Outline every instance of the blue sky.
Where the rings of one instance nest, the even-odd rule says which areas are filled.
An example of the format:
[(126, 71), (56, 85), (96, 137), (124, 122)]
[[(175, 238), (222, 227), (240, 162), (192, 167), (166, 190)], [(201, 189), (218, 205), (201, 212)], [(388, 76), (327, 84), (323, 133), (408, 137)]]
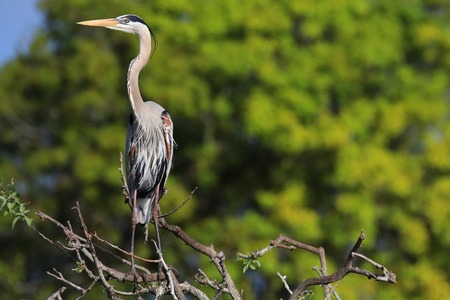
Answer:
[(15, 0), (11, 1), (5, 0), (0, 0), (0, 10), (2, 13), (2, 22), (3, 26), (0, 26), (0, 39), (1, 43), (0, 52), (0, 66), (2, 66), (5, 62), (14, 58), (17, 52), (25, 52), (29, 45), (37, 28), (43, 24), (43, 16), (37, 7), (38, 0)]

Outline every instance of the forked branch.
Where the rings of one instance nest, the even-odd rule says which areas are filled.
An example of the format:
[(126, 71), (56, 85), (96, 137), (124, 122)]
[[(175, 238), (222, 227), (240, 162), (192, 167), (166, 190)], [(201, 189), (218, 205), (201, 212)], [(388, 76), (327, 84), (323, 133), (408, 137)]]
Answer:
[[(313, 277), (305, 280), (297, 287), (291, 295), (290, 300), (296, 300), (302, 296), (307, 288), (314, 285), (320, 285), (324, 287), (325, 293), (325, 297), (329, 299), (331, 293), (329, 285), (342, 279), (350, 273), (353, 273), (366, 276), (369, 279), (374, 279), (378, 281), (382, 281), (392, 283), (396, 283), (396, 275), (392, 272), (382, 265), (358, 253), (357, 252), (366, 236), (363, 229), (358, 239), (348, 256), (345, 266), (331, 275), (327, 275), (325, 251), (322, 247), (317, 248), (294, 240), (283, 235), (279, 235), (276, 239), (271, 241), (270, 245), (261, 250), (254, 251), (249, 255), (238, 253), (238, 257), (249, 259), (256, 259), (262, 256), (269, 251), (275, 248), (283, 248), (291, 251), (297, 249), (303, 249), (318, 255), (320, 260), (321, 268), (318, 272), (321, 277)], [(364, 259), (383, 271), (383, 274), (377, 274), (370, 271), (353, 266), (353, 260), (355, 256)], [(284, 278), (279, 275), (285, 284)]]

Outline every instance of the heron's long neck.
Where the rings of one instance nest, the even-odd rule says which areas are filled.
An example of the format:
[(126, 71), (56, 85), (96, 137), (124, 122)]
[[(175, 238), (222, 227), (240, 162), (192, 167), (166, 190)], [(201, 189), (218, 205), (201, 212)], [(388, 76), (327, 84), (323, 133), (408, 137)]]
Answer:
[(137, 57), (131, 61), (128, 71), (127, 78), (127, 86), (129, 98), (130, 103), (133, 111), (138, 118), (137, 112), (143, 110), (138, 108), (143, 106), (144, 102), (141, 96), (138, 84), (138, 78), (140, 72), (147, 63), (149, 59), (151, 52), (151, 39), (150, 32), (139, 35), (140, 43), (140, 51)]

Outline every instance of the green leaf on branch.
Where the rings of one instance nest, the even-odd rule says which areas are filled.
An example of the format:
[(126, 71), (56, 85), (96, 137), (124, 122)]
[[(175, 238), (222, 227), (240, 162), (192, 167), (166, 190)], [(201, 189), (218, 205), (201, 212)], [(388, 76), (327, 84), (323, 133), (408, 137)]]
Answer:
[(83, 272), (84, 268), (85, 270), (85, 264), (82, 262), (77, 261), (76, 264), (77, 262), (77, 267), (71, 270), (74, 271), (77, 273), (79, 273)]
[(26, 203), (21, 202), (20, 195), (15, 191), (15, 187), (13, 179), (12, 179), (10, 184), (3, 186), (3, 182), (4, 181), (0, 180), (0, 199), (1, 203), (0, 206), (0, 210), (3, 210), (6, 205), (6, 209), (4, 212), (4, 216), (10, 215), (13, 217), (12, 226), (13, 230), (16, 224), (20, 220), (25, 221), (29, 227), (35, 230), (35, 227), (33, 223), (33, 219), (25, 215), (31, 210), (25, 209)]
[[(258, 259), (247, 258), (239, 257), (238, 255), (238, 260), (241, 260), (243, 263), (244, 264), (243, 273), (245, 273), (249, 268), (253, 270), (256, 270), (257, 267), (261, 267), (261, 265)], [(249, 255), (251, 254), (247, 253), (248, 256), (251, 256)]]
[(308, 291), (310, 292), (304, 294), (300, 297), (297, 299), (302, 300), (307, 300), (312, 299), (312, 298), (314, 294), (312, 291)]

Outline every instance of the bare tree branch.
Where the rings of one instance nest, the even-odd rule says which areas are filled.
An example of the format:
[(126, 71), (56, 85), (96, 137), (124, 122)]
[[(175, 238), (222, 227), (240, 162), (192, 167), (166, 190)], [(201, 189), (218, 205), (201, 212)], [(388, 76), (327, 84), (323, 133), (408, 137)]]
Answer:
[[(302, 296), (307, 287), (314, 285), (320, 285), (324, 288), (325, 298), (330, 298), (331, 293), (329, 284), (340, 280), (350, 273), (353, 273), (367, 276), (370, 279), (374, 279), (378, 281), (383, 281), (391, 283), (396, 283), (396, 275), (383, 266), (371, 260), (364, 256), (357, 253), (357, 251), (365, 238), (365, 232), (363, 229), (357, 241), (348, 256), (345, 266), (341, 269), (329, 276), (327, 274), (325, 251), (322, 247), (318, 248), (292, 239), (280, 234), (275, 240), (270, 241), (270, 245), (261, 250), (254, 251), (249, 255), (238, 253), (238, 257), (246, 259), (256, 259), (275, 248), (281, 248), (289, 250), (302, 249), (318, 255), (321, 263), (321, 269), (315, 268), (320, 277), (319, 278), (315, 277), (310, 278), (301, 283), (292, 294), (290, 299), (295, 300)], [(354, 256), (361, 257), (374, 265), (378, 268), (383, 270), (383, 275), (375, 274), (367, 270), (358, 268), (352, 265)], [(284, 279), (279, 275), (282, 280)]]
[(198, 242), (186, 234), (180, 227), (173, 225), (168, 224), (162, 216), (159, 220), (159, 226), (164, 229), (168, 231), (173, 233), (174, 235), (182, 240), (191, 247), (197, 251), (203, 254), (208, 256), (214, 264), (222, 277), (224, 286), (227, 287), (227, 290), (233, 299), (242, 299), (242, 297), (236, 288), (234, 283), (232, 279), (226, 269), (225, 262), (225, 256), (223, 252), (217, 253), (214, 249), (213, 245), (206, 246)]
[(61, 294), (66, 290), (66, 287), (61, 287), (59, 290), (54, 293), (49, 297), (48, 296), (47, 300), (62, 300)]
[[(74, 232), (70, 223), (66, 225), (39, 211), (37, 212), (42, 221), (49, 220), (63, 231), (67, 238), (65, 244), (60, 241), (54, 241), (38, 231), (41, 237), (66, 255), (78, 265), (77, 272), (86, 274), (92, 281), (88, 288), (84, 288), (68, 280), (58, 271), (48, 272), (51, 276), (77, 290), (82, 294), (77, 299), (83, 298), (97, 283), (106, 289), (108, 298), (117, 300), (119, 296), (136, 296), (152, 293), (159, 300), (161, 296), (170, 294), (175, 299), (186, 300), (186, 292), (197, 298), (203, 300), (208, 298), (203, 292), (186, 282), (180, 284), (177, 279), (179, 275), (178, 271), (164, 261), (163, 253), (155, 246), (159, 259), (155, 260), (147, 259), (133, 255), (142, 262), (162, 264), (163, 272), (152, 273), (146, 268), (136, 264), (136, 268), (143, 272), (137, 280), (138, 288), (136, 292), (127, 292), (119, 290), (108, 282), (113, 279), (122, 282), (135, 282), (134, 275), (130, 273), (124, 273), (105, 265), (98, 254), (106, 254), (123, 264), (130, 265), (130, 261), (119, 256), (117, 252), (130, 257), (130, 253), (90, 232), (83, 218), (78, 201), (75, 208), (83, 231), (83, 236)], [(333, 287), (331, 283), (339, 281), (350, 273), (360, 274), (376, 280), (394, 283), (396, 282), (396, 275), (388, 270), (384, 266), (357, 252), (365, 238), (364, 229), (348, 256), (344, 267), (331, 275), (327, 274), (325, 251), (322, 247), (315, 247), (290, 238), (281, 234), (266, 247), (261, 250), (255, 250), (249, 255), (238, 253), (238, 257), (245, 259), (256, 260), (268, 252), (276, 248), (291, 250), (302, 249), (318, 255), (320, 262), (320, 268), (314, 267), (319, 276), (306, 279), (292, 292), (287, 284), (286, 277), (277, 272), (278, 275), (291, 295), (290, 299), (297, 299), (313, 292), (305, 289), (313, 285), (321, 285), (324, 289), (325, 299), (331, 299), (332, 293), (339, 299), (336, 290), (337, 284)], [(223, 294), (229, 294), (233, 300), (242, 299), (242, 294), (237, 289), (225, 265), (225, 256), (222, 251), (216, 252), (213, 245), (206, 246), (200, 243), (185, 233), (179, 226), (168, 224), (164, 217), (176, 212), (190, 200), (197, 189), (196, 187), (184, 202), (167, 214), (162, 215), (158, 207), (158, 226), (163, 229), (173, 234), (196, 251), (210, 258), (222, 278), (220, 282), (215, 279), (209, 279), (206, 273), (201, 270), (193, 277), (196, 281), (215, 290), (216, 293), (212, 299), (217, 299)], [(382, 270), (384, 274), (376, 274), (367, 270), (353, 267), (353, 260), (355, 256), (365, 260)], [(132, 207), (126, 180), (123, 170), (122, 154), (120, 154), (120, 169), (122, 184), (122, 191), (126, 199), (125, 203)], [(61, 299), (63, 288), (52, 294), (51, 299)], [(93, 242), (92, 237), (104, 244), (106, 248)], [(158, 281), (158, 284), (145, 286), (141, 284)]]
[[(128, 256), (129, 253), (99, 237), (96, 233), (90, 233), (84, 221), (79, 204), (78, 202), (74, 208), (77, 212), (80, 221), (84, 236), (82, 236), (74, 232), (70, 223), (64, 225), (46, 214), (39, 211), (37, 213), (42, 220), (48, 220), (58, 227), (62, 229), (67, 238), (67, 246), (59, 241), (55, 242), (43, 234), (38, 232), (41, 237), (64, 253), (72, 260), (78, 264), (78, 272), (82, 273), (84, 271), (93, 281), (88, 288), (84, 288), (69, 281), (59, 272), (54, 270), (55, 273), (48, 273), (53, 277), (81, 292), (81, 299), (97, 282), (106, 289), (108, 298), (113, 299), (117, 299), (117, 295), (128, 296), (150, 293), (157, 295), (171, 294), (176, 298), (182, 300), (186, 299), (183, 293), (188, 293), (200, 299), (207, 299), (206, 295), (195, 287), (189, 285), (187, 282), (180, 284), (176, 278), (178, 272), (170, 266), (165, 263), (159, 251), (160, 260), (150, 260), (138, 257), (137, 258), (149, 263), (162, 262), (164, 267), (165, 272), (160, 274), (159, 280), (164, 281), (156, 288), (152, 286), (147, 287), (139, 286), (139, 290), (135, 293), (119, 291), (107, 282), (112, 279), (119, 281), (125, 281), (134, 282), (134, 276), (131, 274), (126, 274), (110, 267), (106, 266), (100, 259), (97, 253), (96, 249), (114, 258), (120, 262), (129, 265), (129, 261), (122, 258), (116, 254), (92, 241), (93, 237), (110, 247)], [(168, 225), (162, 217), (163, 223), (186, 240), (192, 244), (190, 245), (200, 249), (214, 259), (215, 264), (219, 267), (221, 273), (225, 279), (218, 287), (220, 293), (224, 292), (232, 295), (232, 291), (228, 286), (234, 286), (224, 264), (225, 258), (222, 252), (216, 253), (212, 247), (208, 247), (201, 244), (190, 238), (182, 231), (178, 231), (176, 226)], [(145, 272), (138, 279), (138, 283), (158, 281), (158, 273), (152, 273), (141, 266), (135, 266)], [(94, 265), (93, 271), (86, 264), (85, 259)], [(232, 299), (240, 299), (239, 293), (237, 298)], [(108, 276), (103, 276), (105, 272)]]
[(122, 152), (120, 152), (119, 157), (120, 166), (118, 169), (121, 175), (122, 187), (122, 192), (125, 197), (125, 203), (128, 204), (131, 209), (133, 209), (133, 204), (132, 200), (130, 196), (129, 189), (127, 183), (126, 177), (123, 168), (123, 156)]
[(196, 186), (193, 191), (192, 191), (187, 199), (177, 207), (171, 211), (165, 214), (162, 214), (161, 217), (165, 217), (170, 215), (177, 211), (178, 210), (188, 202), (186, 201), (189, 201), (192, 197), (195, 192), (198, 188)]
[[(326, 296), (325, 300), (330, 299), (331, 299), (331, 294), (333, 294), (335, 296), (336, 300), (340, 300), (340, 298), (336, 291), (335, 290), (336, 285), (337, 287), (337, 283), (333, 288), (330, 283), (329, 285), (328, 283), (328, 288), (330, 289), (330, 293)], [(318, 266), (314, 266), (316, 267), (311, 268), (316, 271), (321, 278), (323, 275), (321, 271), (319, 270)], [(326, 291), (325, 292), (326, 294)]]
[(85, 292), (85, 289), (75, 284), (70, 281), (65, 279), (61, 272), (57, 271), (54, 267), (53, 269), (54, 273), (47, 271), (47, 274), (61, 281), (82, 292)]
[(282, 281), (287, 291), (292, 295), (292, 292), (289, 286), (286, 281), (286, 276), (282, 276), (278, 271), (276, 274)]
[[(370, 278), (368, 279), (373, 278), (378, 281), (382, 281), (392, 283), (396, 283), (396, 274), (388, 270), (387, 268), (380, 264), (372, 260), (361, 254), (354, 252), (352, 252), (352, 256), (356, 256), (361, 258), (367, 261), (383, 271), (383, 276), (371, 273), (369, 277), (364, 271), (364, 274)], [(357, 268), (356, 268), (354, 269), (359, 269)]]
[(383, 270), (383, 275), (375, 274), (367, 270), (357, 268), (352, 266), (353, 262), (354, 254), (360, 248), (362, 243), (365, 238), (365, 232), (366, 231), (362, 230), (360, 235), (352, 250), (348, 256), (347, 261), (344, 267), (331, 275), (318, 278), (315, 277), (307, 279), (298, 286), (292, 295), (290, 299), (293, 300), (299, 299), (298, 298), (307, 287), (314, 285), (327, 285), (331, 283), (336, 282), (340, 280), (350, 273), (353, 273), (367, 276), (369, 280), (373, 278), (373, 279), (392, 283), (396, 283), (396, 275), (388, 270), (383, 266), (380, 265)]

